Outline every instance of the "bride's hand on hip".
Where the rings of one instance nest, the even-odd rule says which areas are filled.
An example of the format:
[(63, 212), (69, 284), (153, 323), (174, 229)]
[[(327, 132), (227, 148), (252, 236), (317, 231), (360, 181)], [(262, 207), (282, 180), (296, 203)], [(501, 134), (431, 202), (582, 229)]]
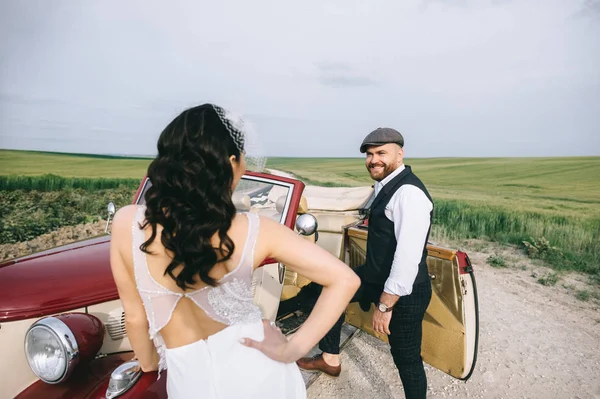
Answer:
[(248, 338), (241, 338), (240, 341), (243, 345), (256, 349), (264, 353), (265, 355), (274, 360), (285, 363), (291, 363), (298, 359), (294, 355), (290, 343), (278, 327), (273, 322), (263, 319), (264, 335), (263, 341), (258, 341)]

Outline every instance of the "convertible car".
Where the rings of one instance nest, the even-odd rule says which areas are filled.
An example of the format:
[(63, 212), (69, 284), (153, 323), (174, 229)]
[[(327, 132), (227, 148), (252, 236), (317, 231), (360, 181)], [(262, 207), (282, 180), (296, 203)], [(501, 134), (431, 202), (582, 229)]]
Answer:
[[(124, 314), (111, 273), (109, 263), (109, 235), (96, 237), (9, 261), (0, 264), (0, 398), (166, 398), (166, 378), (157, 379), (157, 373), (142, 373), (138, 368), (124, 326)], [(344, 260), (352, 268), (364, 263), (368, 226), (363, 216), (372, 196), (371, 187), (341, 188), (306, 187), (301, 181), (269, 174), (247, 172), (234, 194), (234, 202), (238, 210), (252, 212), (275, 219)], [(473, 271), (468, 256), (463, 252), (437, 246), (429, 243), (428, 267), (434, 293), (425, 318), (422, 356), (427, 363), (458, 379), (467, 380), (471, 375), (475, 365), (478, 342), (478, 316), (477, 293)], [(299, 314), (278, 313), (279, 301), (294, 297), (310, 281), (271, 259), (265, 259), (262, 266), (255, 271), (253, 285), (255, 302), (261, 308), (264, 317), (284, 325)], [(365, 313), (358, 304), (351, 304), (346, 311), (346, 322), (385, 341), (387, 337), (379, 335), (371, 329), (371, 319), (374, 306)], [(142, 204), (151, 182), (144, 177), (132, 203)], [(109, 205), (109, 221), (115, 207)]]

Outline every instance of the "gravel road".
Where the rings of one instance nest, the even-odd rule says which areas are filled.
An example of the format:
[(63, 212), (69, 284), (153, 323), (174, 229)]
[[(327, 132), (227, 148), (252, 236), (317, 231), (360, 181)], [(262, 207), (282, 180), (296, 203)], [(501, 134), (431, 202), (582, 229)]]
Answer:
[[(544, 268), (535, 266), (526, 257), (517, 255), (517, 251), (505, 249), (503, 255), (512, 260), (513, 265), (507, 268), (494, 268), (485, 263), (489, 253), (469, 251), (476, 273), (480, 303), (480, 345), (476, 368), (469, 382), (459, 381), (427, 365), (428, 398), (595, 398), (600, 398), (600, 306), (597, 299), (590, 299), (586, 302), (576, 299), (573, 293), (577, 288), (590, 289), (586, 282), (588, 277), (575, 274), (563, 275), (555, 287), (542, 286), (534, 276), (549, 272)], [(308, 398), (364, 399), (369, 398), (404, 398), (402, 386), (386, 344), (363, 332), (358, 332), (345, 347), (342, 353), (343, 374), (336, 379), (321, 374), (308, 389)]]

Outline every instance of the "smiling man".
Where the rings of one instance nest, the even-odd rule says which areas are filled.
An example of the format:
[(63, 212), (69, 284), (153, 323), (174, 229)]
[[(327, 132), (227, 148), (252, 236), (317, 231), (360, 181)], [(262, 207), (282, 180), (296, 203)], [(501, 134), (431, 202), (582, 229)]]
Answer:
[[(397, 366), (407, 399), (426, 398), (427, 381), (421, 356), (422, 322), (432, 294), (426, 262), (427, 254), (426, 246), (430, 230), (433, 211), (433, 202), (423, 183), (403, 161), (404, 153), (404, 138), (398, 131), (390, 128), (378, 128), (365, 137), (360, 148), (361, 153), (366, 153), (366, 167), (372, 179), (376, 181), (374, 196), (369, 214), (369, 230), (365, 265), (355, 268), (363, 283), (353, 300), (369, 306), (372, 301), (377, 305), (373, 320), (373, 330), (388, 335), (394, 362)], [(343, 314), (336, 324), (318, 345), (323, 353), (311, 358), (302, 358), (296, 363), (305, 370), (319, 370), (336, 377), (341, 371), (339, 350), (341, 327), (344, 320)]]

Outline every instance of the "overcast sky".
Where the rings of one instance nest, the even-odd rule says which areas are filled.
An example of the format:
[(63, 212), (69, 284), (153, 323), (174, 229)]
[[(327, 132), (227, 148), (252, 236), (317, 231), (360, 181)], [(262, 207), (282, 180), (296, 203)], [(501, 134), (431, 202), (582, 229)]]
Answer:
[(338, 1), (306, 0), (299, 2), (255, 0), (204, 1), (42, 0), (0, 0), (0, 147), (68, 152), (154, 155), (157, 135), (183, 108), (211, 101), (245, 115), (256, 127), (267, 156), (361, 156), (357, 149), (365, 135), (378, 126), (394, 127), (404, 134), (406, 157), (600, 155), (600, 0), (390, 0)]

